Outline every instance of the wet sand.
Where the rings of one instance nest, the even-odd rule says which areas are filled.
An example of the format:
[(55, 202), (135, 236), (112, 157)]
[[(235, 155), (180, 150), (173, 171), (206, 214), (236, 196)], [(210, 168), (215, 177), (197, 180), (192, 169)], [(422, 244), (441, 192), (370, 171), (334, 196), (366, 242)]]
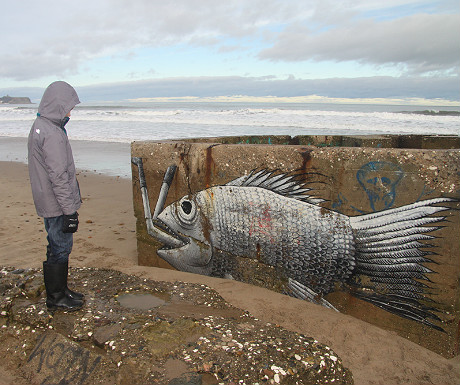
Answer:
[[(79, 172), (79, 179), (84, 203), (80, 211), (80, 229), (75, 235), (74, 249), (69, 264), (75, 267), (93, 267), (110, 268), (141, 277), (172, 282), (179, 280), (194, 283), (204, 283), (218, 291), (223, 298), (235, 306), (248, 311), (254, 316), (264, 321), (278, 324), (289, 330), (299, 332), (312, 337), (329, 346), (342, 358), (344, 365), (352, 371), (356, 385), (373, 384), (460, 384), (460, 356), (449, 360), (398, 336), (356, 319), (321, 307), (260, 288), (238, 282), (137, 265), (135, 230), (135, 220), (133, 212), (131, 183), (129, 179), (99, 175), (87, 172)], [(43, 226), (43, 220), (37, 217), (31, 196), (26, 165), (15, 162), (0, 162), (0, 266), (11, 266), (19, 268), (40, 267), (45, 256), (46, 235)], [(5, 371), (0, 364), (0, 385), (27, 384), (15, 373)]]

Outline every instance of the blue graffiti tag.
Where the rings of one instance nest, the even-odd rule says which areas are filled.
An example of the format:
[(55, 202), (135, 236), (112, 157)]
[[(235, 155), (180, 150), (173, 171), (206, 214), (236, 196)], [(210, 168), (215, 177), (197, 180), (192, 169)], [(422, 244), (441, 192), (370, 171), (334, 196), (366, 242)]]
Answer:
[(393, 205), (396, 197), (396, 187), (400, 182), (404, 175), (404, 173), (400, 167), (394, 163), (383, 161), (372, 161), (362, 166), (358, 171), (356, 175), (358, 182), (367, 194), (372, 211), (379, 211), (387, 209)]

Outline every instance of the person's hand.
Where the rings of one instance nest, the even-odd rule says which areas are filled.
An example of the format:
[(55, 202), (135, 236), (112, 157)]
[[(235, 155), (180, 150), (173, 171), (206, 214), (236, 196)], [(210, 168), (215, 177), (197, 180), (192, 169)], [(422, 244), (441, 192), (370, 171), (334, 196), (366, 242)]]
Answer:
[(79, 222), (78, 217), (78, 213), (76, 212), (70, 215), (64, 215), (62, 230), (65, 233), (73, 233), (77, 231)]

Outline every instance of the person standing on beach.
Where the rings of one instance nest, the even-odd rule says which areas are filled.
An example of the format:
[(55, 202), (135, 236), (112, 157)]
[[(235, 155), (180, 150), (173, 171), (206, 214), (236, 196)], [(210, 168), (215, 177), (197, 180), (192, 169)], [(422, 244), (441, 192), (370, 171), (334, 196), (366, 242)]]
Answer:
[(38, 108), (38, 112), (29, 134), (28, 141), (28, 168), (33, 198), (37, 214), (44, 219), (44, 223), (47, 234), (47, 260), (43, 262), (44, 281), (47, 295), (46, 304), (48, 308), (61, 308), (69, 310), (80, 308), (83, 304), (83, 294), (72, 291), (67, 287), (69, 257), (73, 244), (73, 234), (78, 228), (78, 210), (82, 202), (71, 148), (65, 127), (70, 118), (70, 112), (80, 101), (76, 92), (72, 86), (62, 81), (56, 81), (49, 85), (45, 91)]

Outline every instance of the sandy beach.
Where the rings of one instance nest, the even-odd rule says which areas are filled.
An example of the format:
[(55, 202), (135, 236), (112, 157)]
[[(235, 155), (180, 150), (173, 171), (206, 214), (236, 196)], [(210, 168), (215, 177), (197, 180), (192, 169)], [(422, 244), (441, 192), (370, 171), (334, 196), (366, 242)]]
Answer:
[[(80, 210), (80, 227), (75, 236), (74, 250), (69, 261), (72, 267), (97, 267), (114, 269), (141, 277), (172, 282), (179, 280), (194, 283), (203, 283), (213, 288), (227, 301), (235, 306), (248, 311), (256, 318), (280, 325), (287, 329), (308, 335), (329, 346), (342, 358), (344, 365), (352, 371), (356, 384), (430, 384), (460, 384), (460, 358), (446, 359), (403, 338), (351, 317), (302, 301), (238, 282), (137, 265), (135, 226), (132, 202), (131, 179), (96, 174), (88, 172), (80, 172), (78, 176), (82, 192), (83, 204)], [(18, 162), (0, 162), (0, 265), (21, 268), (40, 267), (45, 256), (46, 235), (43, 226), (43, 220), (36, 215), (29, 186), (27, 166)], [(0, 364), (0, 384), (26, 384), (16, 373), (4, 371)]]

